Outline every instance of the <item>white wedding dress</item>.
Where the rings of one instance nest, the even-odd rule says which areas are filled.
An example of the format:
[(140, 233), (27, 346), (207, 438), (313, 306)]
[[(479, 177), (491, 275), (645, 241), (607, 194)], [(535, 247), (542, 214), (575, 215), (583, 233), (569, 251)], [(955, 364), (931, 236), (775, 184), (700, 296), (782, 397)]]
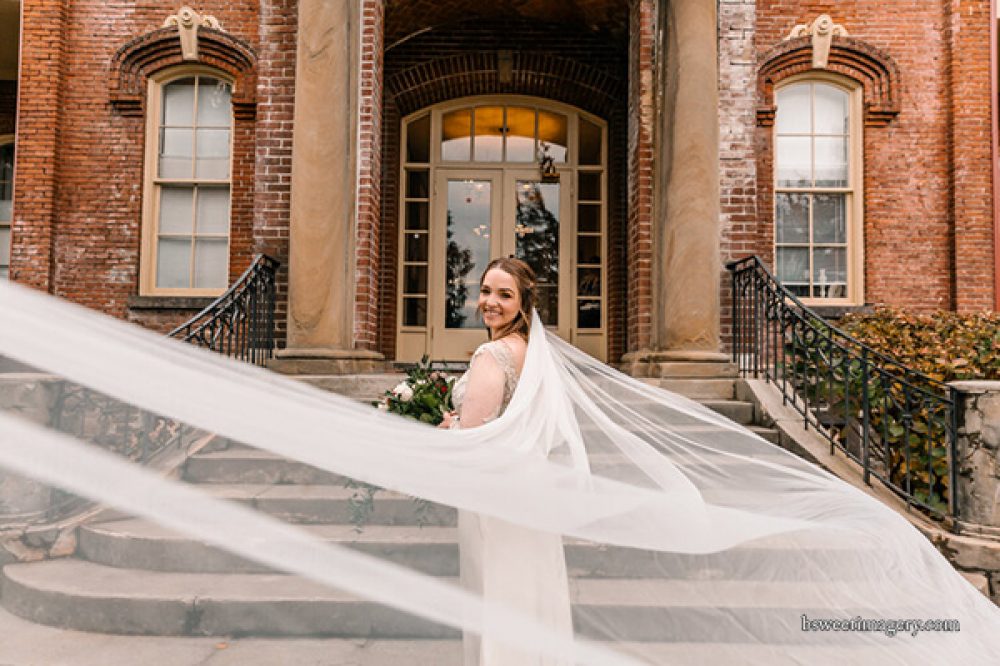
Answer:
[[(460, 552), (460, 576), (463, 587), (479, 595), (489, 603), (496, 602), (521, 611), (541, 624), (572, 638), (572, 625), (567, 572), (561, 535), (529, 529), (501, 519), (459, 509), (458, 524)], [(461, 428), (461, 412), (470, 380), (475, 374), (476, 387), (492, 389), (480, 392), (474, 397), (487, 403), (479, 405), (479, 413), (486, 412), (485, 423), (504, 414), (517, 385), (518, 375), (512, 350), (501, 340), (483, 343), (472, 356), (469, 370), (454, 384), (453, 397)], [(506, 643), (465, 631), (463, 635), (464, 666), (560, 666), (568, 662), (521, 651)], [(488, 616), (483, 619), (488, 631), (491, 623)]]

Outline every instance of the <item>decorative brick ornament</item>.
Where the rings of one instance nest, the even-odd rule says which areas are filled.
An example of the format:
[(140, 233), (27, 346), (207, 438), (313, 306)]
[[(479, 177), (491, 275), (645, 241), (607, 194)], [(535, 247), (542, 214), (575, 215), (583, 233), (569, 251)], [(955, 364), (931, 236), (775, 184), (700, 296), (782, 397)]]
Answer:
[(198, 14), (194, 9), (184, 5), (177, 13), (168, 17), (162, 27), (171, 27), (175, 26), (178, 28), (183, 60), (188, 61), (198, 61), (198, 30), (200, 26), (222, 30), (220, 23), (214, 16)]
[(832, 36), (848, 37), (846, 29), (841, 24), (835, 24), (829, 14), (822, 14), (810, 24), (797, 24), (786, 39), (794, 39), (808, 36), (812, 37), (812, 67), (818, 69), (826, 69), (832, 43)]

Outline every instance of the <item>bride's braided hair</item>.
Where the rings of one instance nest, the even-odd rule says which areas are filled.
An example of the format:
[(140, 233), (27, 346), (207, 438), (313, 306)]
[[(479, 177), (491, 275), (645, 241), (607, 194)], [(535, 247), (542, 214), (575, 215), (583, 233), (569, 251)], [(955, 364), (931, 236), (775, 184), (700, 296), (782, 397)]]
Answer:
[[(502, 270), (514, 278), (520, 297), (520, 310), (514, 318), (497, 332), (497, 340), (513, 333), (519, 334), (526, 342), (529, 336), (531, 323), (531, 313), (535, 305), (536, 283), (536, 275), (530, 266), (524, 261), (511, 257), (501, 257), (490, 261), (483, 273), (480, 282), (481, 287), (487, 273), (491, 270), (496, 269)], [(477, 308), (480, 317), (482, 312)], [(490, 332), (491, 339), (494, 337)]]

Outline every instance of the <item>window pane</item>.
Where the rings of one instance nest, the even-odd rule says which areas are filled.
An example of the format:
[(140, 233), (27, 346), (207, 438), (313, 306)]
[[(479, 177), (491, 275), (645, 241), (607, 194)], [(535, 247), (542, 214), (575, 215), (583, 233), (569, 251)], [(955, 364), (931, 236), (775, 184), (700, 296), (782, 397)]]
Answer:
[(427, 292), (427, 266), (406, 266), (404, 269), (404, 283), (403, 292), (409, 294), (422, 294)]
[(445, 113), (442, 118), (442, 160), (465, 161), (470, 160), (471, 114), (469, 109)]
[(566, 162), (567, 146), (567, 116), (560, 114), (543, 111), (539, 111), (538, 118), (538, 129), (539, 149), (544, 150), (547, 143), (547, 154), (553, 158), (556, 163)]
[(406, 326), (426, 326), (426, 298), (403, 298), (403, 312), (404, 310), (403, 323)]
[(190, 236), (193, 231), (192, 209), (193, 188), (165, 187), (161, 189), (160, 206), (159, 235), (179, 235)]
[(578, 264), (599, 264), (601, 259), (601, 239), (597, 236), (578, 236)]
[(810, 108), (810, 84), (798, 84), (784, 87), (778, 90), (775, 95), (777, 108), (776, 121), (776, 129), (779, 134), (808, 134), (812, 131)]
[(778, 269), (777, 279), (781, 282), (809, 283), (809, 248), (795, 248), (777, 247)]
[(847, 279), (846, 256), (846, 248), (814, 248), (813, 261), (814, 280), (816, 284), (839, 283), (844, 283)]
[(157, 264), (157, 287), (164, 288), (190, 288), (191, 239), (165, 239), (161, 238), (158, 243)]
[(228, 243), (225, 239), (203, 239), (195, 241), (195, 263), (194, 288), (222, 288), (227, 286), (228, 269), (227, 265)]
[(446, 306), (445, 327), (451, 329), (480, 327), (476, 315), (479, 285), (479, 279), (490, 258), (490, 238), (492, 227), (492, 182), (487, 180), (449, 180), (447, 184), (446, 279), (443, 286), (446, 294)]
[(220, 130), (214, 129), (198, 129), (197, 134), (197, 154), (196, 177), (201, 178), (225, 180), (229, 178), (230, 130), (224, 129)]
[(809, 243), (809, 238), (809, 195), (799, 194), (777, 193), (776, 198), (776, 242), (780, 244), (789, 243)]
[(814, 88), (815, 102), (815, 134), (848, 134), (848, 94), (841, 89), (831, 85), (817, 83)]
[(406, 196), (410, 198), (427, 198), (429, 195), (429, 172), (425, 170), (407, 170)]
[(503, 107), (483, 107), (475, 109), (475, 137), (474, 160), (481, 162), (497, 162), (502, 160), (503, 136), (504, 132), (503, 113)]
[(578, 199), (581, 201), (601, 201), (601, 173), (586, 173), (582, 172), (578, 174)]
[(178, 129), (162, 128), (160, 136), (159, 176), (163, 178), (192, 178), (192, 165), (194, 132), (190, 129)]
[(816, 194), (813, 200), (814, 243), (846, 243), (846, 194)]
[(779, 187), (805, 187), (811, 185), (811, 139), (807, 137), (777, 137), (777, 178)]
[(11, 221), (13, 181), (14, 153), (14, 147), (13, 142), (0, 146), (0, 221)]
[(580, 117), (578, 134), (579, 152), (578, 158), (581, 165), (601, 165), (602, 141), (601, 130), (600, 126), (590, 122), (582, 117)]
[(601, 327), (601, 302), (597, 300), (578, 300), (577, 323), (577, 327), (581, 329), (597, 329)]
[(558, 287), (554, 285), (538, 285), (536, 288), (536, 308), (538, 311), (540, 319), (545, 326), (558, 326)]
[(428, 259), (428, 245), (427, 234), (421, 233), (407, 233), (405, 237), (405, 261), (411, 261), (426, 262)]
[(10, 255), (11, 231), (9, 227), (0, 227), (0, 266), (5, 267), (9, 266), (10, 262)]
[(525, 261), (533, 270), (537, 279), (538, 307), (543, 322), (547, 325), (557, 325), (558, 306), (560, 194), (561, 184), (518, 180), (515, 191), (517, 204), (515, 234), (515, 256)]
[(197, 121), (198, 126), (231, 127), (231, 84), (225, 81), (211, 77), (199, 77)]
[(508, 107), (507, 112), (507, 161), (524, 162), (532, 162), (536, 161), (535, 138), (535, 109), (516, 107)]
[(848, 144), (846, 138), (816, 137), (815, 142), (816, 159), (815, 170), (816, 187), (848, 187), (848, 168), (847, 164)]
[(197, 233), (208, 234), (219, 234), (228, 235), (229, 229), (229, 188), (200, 187), (198, 191), (197, 198)]
[(406, 212), (405, 229), (410, 230), (428, 230), (428, 206), (426, 202), (408, 202), (406, 205)]
[(601, 227), (600, 213), (601, 209), (600, 204), (590, 204), (582, 203), (578, 205), (578, 231), (583, 232), (601, 232)]
[(410, 122), (407, 129), (407, 161), (411, 162), (428, 163), (430, 159), (430, 113), (423, 116)]
[(577, 292), (579, 296), (601, 296), (601, 270), (597, 268), (582, 268), (578, 270), (578, 287)]
[(193, 122), (195, 79), (188, 77), (167, 84), (163, 90), (163, 125), (172, 126), (191, 127)]

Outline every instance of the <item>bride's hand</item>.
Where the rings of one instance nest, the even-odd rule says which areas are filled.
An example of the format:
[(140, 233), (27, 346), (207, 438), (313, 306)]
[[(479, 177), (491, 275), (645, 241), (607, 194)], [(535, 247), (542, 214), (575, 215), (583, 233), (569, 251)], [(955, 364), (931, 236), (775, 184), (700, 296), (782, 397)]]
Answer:
[(444, 412), (443, 421), (436, 427), (444, 429), (450, 429), (452, 422), (456, 419), (456, 415), (454, 411)]

